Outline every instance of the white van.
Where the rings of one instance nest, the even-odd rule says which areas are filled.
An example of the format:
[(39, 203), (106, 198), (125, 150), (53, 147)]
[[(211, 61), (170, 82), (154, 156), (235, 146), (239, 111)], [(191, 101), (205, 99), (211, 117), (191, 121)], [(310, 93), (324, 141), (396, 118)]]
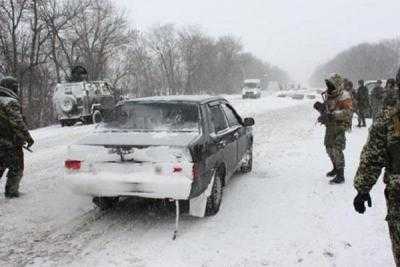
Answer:
[(242, 91), (242, 97), (243, 99), (248, 98), (260, 98), (261, 96), (261, 80), (257, 79), (248, 79), (244, 81), (244, 85)]

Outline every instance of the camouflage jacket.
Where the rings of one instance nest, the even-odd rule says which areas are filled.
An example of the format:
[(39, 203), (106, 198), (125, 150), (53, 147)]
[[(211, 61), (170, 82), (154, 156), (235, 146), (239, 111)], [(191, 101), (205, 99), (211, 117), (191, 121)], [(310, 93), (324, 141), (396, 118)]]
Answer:
[(384, 97), (384, 89), (385, 88), (378, 86), (372, 89), (370, 98), (371, 100), (371, 105), (372, 107), (376, 107), (378, 108), (382, 106), (383, 105)]
[(354, 186), (357, 191), (361, 193), (368, 193), (376, 183), (380, 175), (383, 168), (385, 168), (384, 182), (389, 186), (393, 177), (400, 175), (400, 110), (399, 106), (389, 106), (383, 110), (377, 118), (371, 128), (367, 142), (362, 151), (359, 166), (354, 181)]
[(326, 124), (327, 128), (343, 127), (343, 128), (347, 129), (350, 125), (351, 116), (352, 112), (352, 100), (350, 95), (348, 91), (343, 91), (341, 95), (339, 97), (335, 98), (328, 98), (327, 102), (327, 106), (329, 113), (333, 114), (333, 120), (330, 121)]
[(0, 147), (11, 147), (20, 146), (32, 138), (24, 121), (21, 111), (21, 107), (17, 96), (11, 91), (5, 88), (0, 87)]
[(385, 107), (390, 106), (394, 106), (398, 104), (399, 89), (396, 87), (392, 88), (388, 87), (390, 88), (386, 88), (385, 91), (384, 105)]
[(369, 94), (368, 89), (364, 86), (358, 88), (356, 96), (358, 107), (359, 109), (363, 110), (368, 109), (370, 104), (369, 101)]

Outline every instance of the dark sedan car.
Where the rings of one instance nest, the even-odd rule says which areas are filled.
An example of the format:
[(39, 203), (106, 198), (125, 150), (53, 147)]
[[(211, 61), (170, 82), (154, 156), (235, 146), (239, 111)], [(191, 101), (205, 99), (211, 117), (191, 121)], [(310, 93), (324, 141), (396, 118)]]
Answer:
[(69, 148), (68, 157), (65, 163), (67, 179), (82, 193), (92, 196), (95, 204), (103, 208), (109, 207), (116, 203), (119, 197), (132, 196), (147, 198), (181, 200), (189, 200), (190, 214), (196, 216), (212, 215), (217, 213), (221, 205), (223, 188), (235, 171), (250, 172), (252, 168), (252, 155), (253, 140), (252, 127), (255, 121), (251, 118), (242, 119), (228, 101), (222, 97), (199, 96), (171, 96), (169, 97), (153, 97), (137, 99), (122, 102), (115, 108), (112, 118), (101, 126), (92, 134)]

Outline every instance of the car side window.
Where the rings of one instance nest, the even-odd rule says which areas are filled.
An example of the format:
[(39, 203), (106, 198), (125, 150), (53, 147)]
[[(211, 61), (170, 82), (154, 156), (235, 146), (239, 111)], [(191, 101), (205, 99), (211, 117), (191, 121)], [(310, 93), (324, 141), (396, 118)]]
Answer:
[(210, 112), (212, 125), (214, 128), (214, 132), (217, 133), (224, 130), (228, 128), (228, 123), (224, 113), (221, 108), (220, 105), (212, 105), (214, 106), (209, 106), (209, 110)]
[(112, 92), (108, 85), (109, 84), (102, 84), (101, 86), (102, 90), (102, 94), (106, 96), (108, 96), (112, 95)]
[(233, 109), (229, 106), (225, 104), (222, 105), (222, 106), (228, 120), (229, 126), (231, 127), (240, 125), (240, 123), (236, 114)]

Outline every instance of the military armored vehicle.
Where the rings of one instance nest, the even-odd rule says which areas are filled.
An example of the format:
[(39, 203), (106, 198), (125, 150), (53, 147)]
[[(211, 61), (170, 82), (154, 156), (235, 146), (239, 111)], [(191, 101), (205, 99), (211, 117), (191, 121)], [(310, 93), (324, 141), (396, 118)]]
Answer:
[(86, 70), (81, 67), (77, 67), (71, 70), (71, 77), (70, 82), (60, 83), (56, 86), (53, 98), (53, 102), (57, 117), (58, 120), (62, 126), (71, 126), (78, 122), (86, 124), (102, 122), (103, 117), (110, 113), (117, 102), (113, 93), (111, 86), (106, 81), (85, 81), (86, 73), (85, 75)]

